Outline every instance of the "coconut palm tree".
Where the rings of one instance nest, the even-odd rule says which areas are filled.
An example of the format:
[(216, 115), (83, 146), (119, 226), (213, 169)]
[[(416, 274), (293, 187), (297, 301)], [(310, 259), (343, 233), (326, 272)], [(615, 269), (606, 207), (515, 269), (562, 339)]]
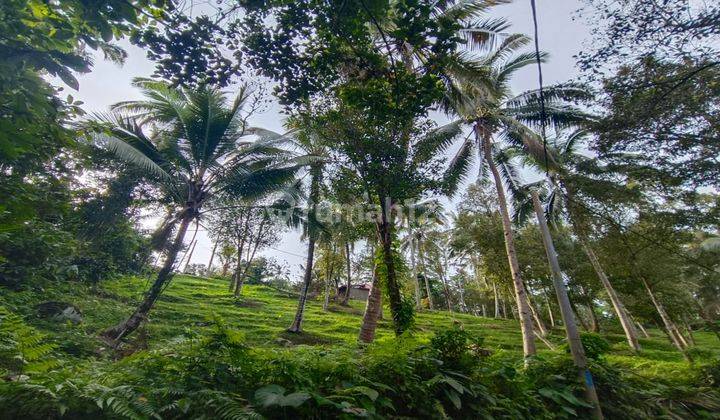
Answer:
[[(405, 251), (409, 250), (410, 256), (412, 277), (414, 281), (417, 309), (421, 308), (421, 290), (423, 287), (420, 283), (419, 273), (424, 278), (424, 286), (427, 295), (429, 309), (434, 309), (431, 292), (426, 270), (425, 251), (427, 237), (428, 233), (437, 227), (445, 223), (444, 211), (442, 205), (435, 200), (425, 202), (419, 203), (412, 208), (410, 214), (413, 216), (407, 218), (406, 235), (402, 238), (401, 245), (401, 250)], [(418, 265), (420, 269), (420, 273), (418, 271)]]
[(167, 83), (145, 79), (136, 79), (133, 84), (142, 90), (147, 99), (116, 104), (111, 113), (90, 124), (94, 129), (93, 136), (97, 144), (145, 172), (146, 178), (156, 185), (161, 193), (157, 199), (172, 203), (175, 212), (167, 228), (176, 232), (168, 248), (166, 258), (153, 284), (136, 310), (123, 322), (106, 330), (102, 335), (107, 339), (116, 342), (139, 327), (172, 277), (172, 271), (189, 225), (202, 216), (204, 204), (212, 197), (225, 196), (252, 200), (281, 189), (291, 181), (300, 166), (300, 162), (288, 159), (289, 154), (277, 147), (277, 142), (262, 140), (253, 142), (243, 139), (254, 132), (247, 124), (248, 110), (251, 106), (251, 95), (246, 85), (242, 87), (233, 102), (229, 103), (225, 94), (211, 87), (204, 87), (193, 90), (170, 87)]
[[(596, 274), (607, 294), (623, 329), (629, 346), (635, 351), (639, 351), (638, 333), (630, 315), (608, 277), (589, 240), (589, 224), (586, 206), (579, 199), (580, 186), (584, 186), (582, 191), (587, 191), (589, 186), (596, 190), (614, 190), (616, 185), (573, 170), (574, 167), (592, 165), (592, 172), (603, 171), (591, 159), (579, 152), (583, 141), (589, 133), (583, 128), (570, 132), (566, 137), (560, 136), (549, 141), (542, 153), (540, 153), (541, 143), (526, 149), (529, 153), (522, 152), (524, 163), (547, 175), (543, 182), (547, 190), (545, 202), (546, 211), (551, 219), (557, 220), (562, 213), (566, 214), (569, 222)], [(528, 201), (528, 207), (533, 205)]]
[[(290, 143), (298, 155), (304, 157), (308, 162), (306, 174), (309, 178), (308, 193), (303, 195), (307, 198), (304, 206), (296, 200), (297, 196), (291, 196), (283, 204), (288, 215), (288, 223), (293, 227), (302, 229), (302, 237), (308, 239), (308, 245), (302, 285), (295, 316), (292, 323), (286, 331), (294, 333), (301, 333), (305, 306), (312, 279), (315, 257), (316, 245), (324, 229), (323, 225), (318, 221), (318, 212), (324, 192), (325, 166), (329, 158), (329, 149), (326, 144), (308, 122), (300, 117), (289, 119), (286, 124), (289, 131), (283, 135), (269, 130), (255, 131), (264, 139), (276, 141), (280, 139)], [(300, 188), (302, 184), (298, 183), (295, 188)]]

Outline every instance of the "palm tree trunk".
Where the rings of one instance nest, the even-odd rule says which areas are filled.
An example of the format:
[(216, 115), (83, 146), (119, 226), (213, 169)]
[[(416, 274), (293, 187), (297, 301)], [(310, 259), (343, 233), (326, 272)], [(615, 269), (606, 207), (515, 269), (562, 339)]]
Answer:
[(188, 268), (197, 243), (197, 240), (194, 240), (191, 245), (187, 260), (186, 260), (184, 268), (182, 272), (187, 273), (188, 272)]
[(418, 241), (418, 255), (420, 262), (426, 291), (428, 302), (428, 308), (432, 311), (434, 308), (430, 285), (429, 280), (427, 274), (424, 255), (422, 242)]
[[(517, 260), (513, 233), (505, 195), (500, 175), (497, 168), (494, 163), (491, 151), (491, 142), (489, 132), (481, 136), (483, 140), (485, 159), (492, 173), (496, 187), (502, 220), (506, 250), (511, 272), (523, 340), (523, 352), (526, 359), (536, 354), (536, 350), (534, 338), (532, 315), (527, 300), (527, 295), (521, 278), (519, 265)], [(481, 127), (476, 124), (476, 131), (479, 136), (481, 133)]]
[(295, 333), (299, 333), (302, 332), (302, 325), (304, 314), (305, 305), (312, 277), (312, 271), (314, 259), (315, 243), (314, 235), (311, 235), (308, 242), (308, 247), (304, 278), (297, 309), (293, 322), (287, 331)]
[(242, 255), (245, 248), (245, 244), (249, 230), (250, 211), (248, 209), (244, 214), (244, 219), (242, 233), (238, 233), (237, 246), (237, 261), (236, 268), (233, 279), (230, 286), (230, 291), (234, 291), (234, 295), (237, 297), (239, 294), (240, 280), (242, 261)]
[(317, 165), (313, 165), (310, 169), (311, 178), (310, 191), (310, 206), (309, 211), (310, 219), (308, 227), (308, 249), (304, 277), (295, 318), (287, 331), (295, 333), (302, 333), (302, 325), (304, 314), (305, 305), (311, 282), (314, 259), (315, 245), (317, 236), (316, 227), (312, 224), (317, 212), (317, 205), (319, 201), (322, 172), (322, 168)]
[(494, 318), (500, 318), (501, 316), (500, 300), (499, 298), (497, 286), (496, 282), (493, 279), (492, 283), (494, 299)]
[(327, 246), (326, 270), (325, 279), (325, 293), (323, 305), (323, 310), (327, 311), (329, 307), (330, 295), (330, 288), (333, 269), (331, 261), (332, 261), (330, 257), (332, 253), (330, 243)]
[[(192, 256), (191, 255), (192, 253), (190, 252), (194, 245), (197, 234), (199, 227), (199, 221), (196, 221), (195, 231), (194, 232), (192, 237), (190, 241), (190, 245), (186, 251), (183, 255), (178, 264), (178, 268), (182, 265), (188, 255)], [(185, 270), (187, 267), (187, 263), (185, 263)]]
[(215, 242), (213, 246), (210, 258), (206, 270), (206, 276), (207, 276), (211, 275), (212, 271), (212, 265), (216, 251), (217, 250), (218, 242)]
[(527, 302), (538, 330), (540, 334), (540, 336), (545, 337), (547, 336), (549, 332), (547, 327), (539, 312), (530, 298), (529, 294), (527, 297)]
[(594, 305), (593, 306), (594, 297), (589, 294), (580, 283), (579, 290), (583, 301), (588, 310), (590, 317), (590, 326), (589, 331), (596, 333), (600, 332), (600, 323), (596, 313)]
[(411, 228), (409, 233), (410, 237), (410, 250), (411, 268), (411, 272), (415, 288), (416, 306), (419, 309), (421, 309), (421, 297), (420, 284), (418, 276), (416, 264), (415, 247), (415, 239)]
[(378, 235), (382, 249), (382, 261), (385, 269), (384, 272), (385, 278), (383, 282), (386, 288), (390, 310), (392, 315), (394, 328), (396, 335), (401, 335), (404, 331), (404, 325), (401, 325), (399, 316), (402, 309), (402, 299), (399, 285), (397, 281), (397, 274), (395, 269), (394, 252), (392, 244), (393, 234), (393, 227), (390, 220), (391, 216), (389, 213), (391, 210), (389, 203), (386, 202), (385, 197), (382, 197), (382, 201), (381, 209), (382, 217), (376, 224)]
[(597, 257), (594, 252), (587, 243), (586, 238), (582, 235), (578, 235), (581, 245), (603, 286), (608, 294), (626, 336), (629, 346), (635, 351), (642, 350), (639, 344), (637, 331), (634, 326), (627, 311), (604, 271)]
[(688, 345), (684, 338), (680, 333), (677, 327), (667, 313), (663, 305), (658, 301), (649, 284), (644, 278), (640, 278), (651, 300), (663, 322), (670, 338), (673, 343), (678, 349), (680, 351), (684, 353)]
[(552, 307), (547, 296), (545, 292), (543, 292), (545, 298), (545, 302), (547, 307), (551, 328), (557, 327), (556, 326), (554, 314), (552, 310)]
[(346, 288), (342, 303), (342, 305), (348, 305), (349, 298), (350, 294), (351, 280), (351, 264), (350, 249), (349, 242), (345, 242), (345, 246), (344, 247), (345, 251), (346, 263)]
[(591, 331), (591, 330), (587, 323), (581, 314), (578, 307), (577, 306), (574, 301), (570, 300), (571, 309), (576, 316), (576, 319), (580, 324), (585, 331)]
[(164, 289), (166, 285), (172, 278), (172, 269), (180, 249), (182, 246), (188, 227), (194, 216), (190, 210), (186, 209), (175, 238), (168, 251), (167, 257), (152, 286), (139, 306), (128, 319), (115, 326), (104, 331), (101, 336), (115, 343), (119, 342), (119, 340), (135, 331), (147, 317), (147, 315)]
[(650, 337), (650, 336), (644, 327), (641, 322), (636, 321), (636, 325), (643, 335), (644, 338), (649, 339)]
[(687, 336), (688, 342), (691, 346), (695, 346), (696, 344), (695, 337), (694, 337), (692, 329), (689, 323), (685, 319), (684, 323), (684, 327), (687, 333)]
[(382, 307), (382, 292), (377, 274), (377, 267), (373, 266), (373, 274), (371, 288), (368, 298), (358, 339), (364, 343), (371, 343), (374, 339), (378, 319), (380, 318), (380, 314)]
[(438, 269), (443, 285), (443, 290), (446, 300), (446, 304), (449, 312), (453, 313), (452, 307), (452, 303), (450, 297), (450, 293), (448, 284), (446, 276), (447, 265), (445, 263), (441, 266), (438, 261)]
[(460, 277), (459, 298), (459, 303), (461, 310), (461, 312), (466, 313), (468, 312), (467, 307), (464, 296), (465, 292), (465, 283), (463, 277)]
[(577, 327), (574, 315), (571, 308), (566, 286), (564, 282), (556, 251), (538, 195), (534, 190), (532, 194), (533, 205), (538, 221), (546, 253), (553, 277), (553, 283), (556, 293), (573, 361), (578, 371), (579, 382), (584, 384), (586, 401), (593, 406), (593, 417), (602, 420), (603, 416), (591, 374), (587, 367), (587, 361)]

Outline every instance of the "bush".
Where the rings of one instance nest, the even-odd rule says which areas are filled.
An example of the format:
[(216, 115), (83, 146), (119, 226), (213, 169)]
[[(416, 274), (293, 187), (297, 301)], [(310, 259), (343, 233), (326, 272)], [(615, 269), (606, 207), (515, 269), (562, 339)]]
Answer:
[[(597, 333), (585, 332), (581, 332), (580, 337), (586, 357), (591, 360), (598, 360), (611, 349), (611, 345), (607, 340)], [(568, 353), (570, 352), (569, 344), (565, 343), (562, 348)]]
[[(137, 353), (119, 361), (92, 362), (78, 367), (31, 373), (22, 380), (0, 382), (0, 417), (7, 418), (291, 418), (497, 418), (540, 419), (582, 417), (587, 414), (575, 368), (565, 355), (557, 354), (545, 360), (537, 359), (527, 371), (519, 370), (500, 355), (480, 358), (474, 354), (482, 340), (464, 331), (459, 325), (435, 336), (429, 346), (412, 337), (406, 336), (374, 344), (362, 350), (339, 347), (331, 350), (301, 346), (290, 349), (259, 349), (246, 346), (241, 334), (228, 328), (221, 319), (214, 319), (210, 330), (202, 334), (195, 332), (169, 342), (159, 350)], [(709, 388), (673, 388), (639, 379), (631, 380), (603, 364), (592, 364), (605, 415), (609, 418), (690, 417), (707, 415), (718, 393)], [(28, 326), (14, 322), (0, 331), (15, 335)]]
[(453, 369), (468, 370), (474, 368), (480, 362), (480, 352), (483, 342), (483, 338), (469, 333), (463, 329), (461, 325), (456, 323), (453, 328), (436, 334), (431, 340), (431, 347), (435, 356), (445, 364), (448, 368)]

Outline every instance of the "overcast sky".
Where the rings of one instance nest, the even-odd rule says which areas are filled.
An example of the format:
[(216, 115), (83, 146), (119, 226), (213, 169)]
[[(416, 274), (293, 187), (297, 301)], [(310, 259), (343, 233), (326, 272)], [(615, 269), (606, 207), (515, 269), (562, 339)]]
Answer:
[[(542, 66), (545, 84), (567, 81), (576, 77), (577, 73), (573, 56), (578, 53), (589, 34), (587, 26), (576, 17), (576, 11), (583, 5), (577, 0), (537, 0), (540, 48), (550, 54), (548, 62)], [(93, 72), (78, 77), (80, 84), (79, 93), (66, 88), (75, 98), (85, 102), (83, 107), (87, 112), (106, 111), (109, 105), (116, 102), (141, 98), (139, 92), (130, 85), (133, 77), (150, 76), (154, 68), (153, 63), (146, 58), (144, 51), (126, 42), (121, 43), (128, 53), (128, 57), (124, 65), (120, 66), (103, 60), (101, 56), (97, 56)], [(285, 235), (282, 241), (273, 249), (265, 250), (262, 254), (286, 263), (294, 277), (299, 277), (299, 266), (303, 261), (304, 247), (296, 233), (291, 232)], [(532, 35), (533, 30), (530, 0), (516, 0), (512, 3), (495, 8), (491, 15), (508, 19), (512, 24), (511, 31)], [(262, 114), (257, 116), (251, 121), (252, 125), (258, 126), (282, 132), (282, 121), (275, 106), (271, 106)], [(518, 73), (512, 83), (513, 89), (517, 92), (538, 87), (536, 67), (527, 67)], [(199, 232), (198, 242), (191, 262), (207, 264), (212, 246), (204, 232)], [(149, 219), (147, 223), (151, 224), (155, 219)], [(299, 278), (292, 278), (294, 282)]]

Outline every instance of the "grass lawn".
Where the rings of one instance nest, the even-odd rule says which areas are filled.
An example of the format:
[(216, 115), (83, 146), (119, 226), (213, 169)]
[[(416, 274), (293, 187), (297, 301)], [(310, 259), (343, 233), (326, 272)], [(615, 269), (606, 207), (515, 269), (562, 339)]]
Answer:
[[(331, 346), (357, 346), (357, 336), (362, 319), (364, 302), (352, 301), (349, 307), (334, 305), (325, 313), (319, 299), (308, 301), (304, 326), (305, 333), (299, 335), (286, 333), (296, 310), (296, 297), (266, 286), (245, 285), (241, 299), (235, 299), (228, 291), (228, 281), (185, 276), (176, 276), (151, 313), (149, 323), (134, 337), (141, 347), (153, 348), (177, 336), (201, 333), (213, 316), (222, 317), (227, 325), (243, 333), (248, 344), (257, 347), (272, 347), (292, 345)], [(105, 282), (95, 290), (78, 283), (58, 283), (44, 290), (14, 292), (0, 288), (0, 305), (23, 316), (31, 324), (59, 343), (59, 352), (64, 352), (69, 360), (79, 361), (98, 357), (102, 342), (96, 339), (96, 333), (128, 316), (148, 287), (147, 278), (128, 277)], [(434, 332), (449, 328), (458, 321), (465, 329), (485, 337), (485, 347), (498, 354), (521, 360), (521, 337), (518, 323), (513, 320), (486, 318), (440, 311), (423, 311), (417, 315), (415, 335), (421, 340), (431, 338)], [(629, 368), (644, 376), (680, 380), (689, 374), (689, 365), (673, 347), (661, 331), (650, 329), (651, 339), (641, 339), (643, 353), (633, 356), (621, 334), (603, 334), (613, 347), (606, 357), (612, 364)], [(39, 319), (35, 312), (35, 305), (50, 300), (69, 302), (79, 307), (83, 314), (83, 322), (77, 325)], [(703, 357), (720, 356), (717, 339), (712, 333), (696, 332), (697, 352)], [(393, 338), (387, 306), (376, 336), (378, 341)], [(563, 331), (557, 328), (549, 339), (556, 344), (562, 344)], [(550, 351), (544, 344), (538, 342), (540, 354)]]

